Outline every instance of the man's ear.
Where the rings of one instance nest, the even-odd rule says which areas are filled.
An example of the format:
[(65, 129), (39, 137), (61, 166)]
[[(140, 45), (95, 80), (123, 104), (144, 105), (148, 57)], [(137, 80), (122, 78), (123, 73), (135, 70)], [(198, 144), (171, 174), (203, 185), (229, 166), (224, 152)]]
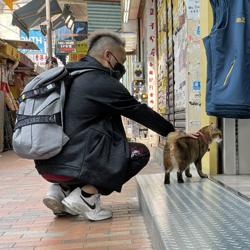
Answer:
[(109, 50), (107, 49), (106, 49), (103, 54), (103, 56), (106, 61), (110, 61), (111, 59), (111, 55)]

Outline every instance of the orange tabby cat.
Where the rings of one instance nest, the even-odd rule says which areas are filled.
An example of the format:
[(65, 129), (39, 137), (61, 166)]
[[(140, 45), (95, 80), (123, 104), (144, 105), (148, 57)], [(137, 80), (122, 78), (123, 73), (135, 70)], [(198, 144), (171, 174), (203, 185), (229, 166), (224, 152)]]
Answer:
[(209, 146), (215, 139), (218, 143), (222, 141), (222, 135), (221, 131), (212, 124), (208, 126), (206, 126), (199, 130), (200, 135), (198, 139), (195, 139), (189, 136), (183, 131), (178, 131), (170, 133), (167, 138), (166, 144), (164, 148), (164, 157), (165, 175), (165, 179), (164, 183), (169, 185), (170, 181), (170, 173), (174, 167), (177, 168), (177, 181), (180, 183), (184, 183), (182, 174), (184, 170), (187, 177), (192, 177), (191, 172), (190, 174), (189, 164), (194, 163), (197, 169), (198, 174), (202, 178), (207, 178), (208, 176), (202, 172), (202, 164), (201, 160), (204, 155), (209, 149)]

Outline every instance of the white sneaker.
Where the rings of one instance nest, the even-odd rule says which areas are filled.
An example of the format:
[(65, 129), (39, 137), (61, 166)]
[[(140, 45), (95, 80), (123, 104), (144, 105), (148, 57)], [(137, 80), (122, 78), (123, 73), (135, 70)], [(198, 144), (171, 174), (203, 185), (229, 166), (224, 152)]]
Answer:
[(62, 200), (62, 202), (68, 209), (86, 217), (90, 220), (94, 221), (98, 221), (108, 219), (112, 217), (112, 212), (109, 210), (105, 210), (101, 208), (100, 194), (92, 195), (93, 196), (87, 198), (81, 195), (81, 188), (77, 188), (71, 192), (67, 197)]
[(72, 211), (67, 208), (62, 204), (62, 200), (68, 195), (69, 195), (70, 191), (64, 191), (59, 184), (51, 184), (48, 191), (47, 195), (44, 197), (43, 202), (45, 206), (46, 206), (53, 211), (54, 214), (58, 216), (69, 215), (79, 215), (73, 211)]

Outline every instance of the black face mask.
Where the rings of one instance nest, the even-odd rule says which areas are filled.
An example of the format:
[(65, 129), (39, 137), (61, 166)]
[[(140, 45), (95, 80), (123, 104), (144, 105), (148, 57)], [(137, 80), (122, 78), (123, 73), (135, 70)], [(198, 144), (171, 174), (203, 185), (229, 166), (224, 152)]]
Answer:
[(112, 54), (111, 54), (115, 59), (117, 63), (116, 63), (114, 67), (113, 68), (110, 62), (109, 63), (110, 65), (113, 70), (112, 75), (114, 77), (118, 80), (120, 80), (126, 72), (126, 70), (123, 64), (119, 63), (119, 62), (116, 57)]

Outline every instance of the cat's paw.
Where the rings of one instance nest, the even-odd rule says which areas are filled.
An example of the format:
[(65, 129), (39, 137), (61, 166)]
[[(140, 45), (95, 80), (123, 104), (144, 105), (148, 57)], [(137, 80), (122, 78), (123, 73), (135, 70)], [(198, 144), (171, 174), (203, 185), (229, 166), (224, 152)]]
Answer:
[(178, 183), (184, 183), (183, 176), (182, 178), (182, 173), (177, 172), (177, 179)]
[(164, 184), (170, 184), (170, 173), (166, 173), (165, 175)]
[(185, 174), (187, 178), (191, 178), (192, 176), (192, 174), (190, 173), (185, 173)]
[(201, 174), (200, 177), (203, 178), (208, 178), (208, 175), (206, 174)]
[(165, 184), (170, 184), (170, 178), (165, 178), (164, 183)]
[(184, 183), (184, 181), (185, 180), (181, 179), (176, 180), (179, 182), (177, 183)]

